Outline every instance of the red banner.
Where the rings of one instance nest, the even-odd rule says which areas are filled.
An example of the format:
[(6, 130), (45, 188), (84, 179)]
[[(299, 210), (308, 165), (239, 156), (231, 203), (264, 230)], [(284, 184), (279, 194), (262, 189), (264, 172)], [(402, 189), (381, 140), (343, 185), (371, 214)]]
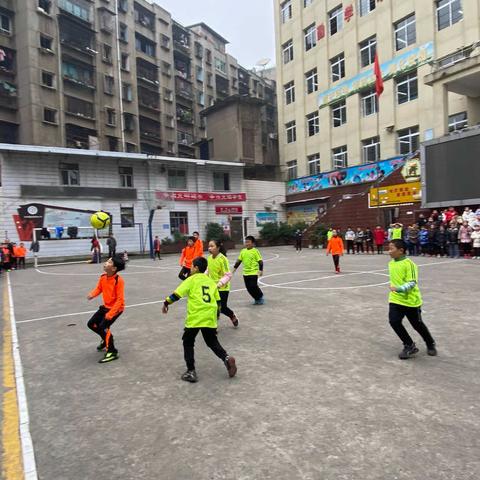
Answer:
[(215, 210), (216, 214), (235, 215), (241, 215), (243, 212), (243, 207), (241, 206), (215, 206)]
[(184, 192), (180, 191), (174, 192), (166, 192), (156, 191), (155, 194), (156, 198), (160, 200), (175, 201), (196, 201), (219, 202), (217, 201), (229, 202), (246, 201), (246, 193), (219, 193), (197, 192)]

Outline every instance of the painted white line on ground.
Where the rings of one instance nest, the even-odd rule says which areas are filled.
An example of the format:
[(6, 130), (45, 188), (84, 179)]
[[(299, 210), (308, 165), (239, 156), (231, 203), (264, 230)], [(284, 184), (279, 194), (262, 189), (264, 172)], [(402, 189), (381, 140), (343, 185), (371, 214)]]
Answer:
[(24, 474), (25, 478), (33, 480), (38, 480), (33, 444), (30, 432), (28, 408), (26, 396), (25, 387), (23, 376), (23, 369), (20, 355), (14, 308), (12, 291), (10, 277), (10, 273), (7, 273), (7, 279), (9, 304), (9, 309), (11, 325), (12, 341), (12, 347), (15, 369), (15, 377), (17, 389), (17, 396), (19, 415), (19, 426), (22, 451)]

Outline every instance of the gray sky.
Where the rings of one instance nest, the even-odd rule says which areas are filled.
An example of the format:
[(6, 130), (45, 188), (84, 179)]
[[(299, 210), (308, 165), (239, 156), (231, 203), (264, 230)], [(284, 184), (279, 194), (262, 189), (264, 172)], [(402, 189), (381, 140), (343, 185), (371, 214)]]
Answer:
[(187, 25), (202, 22), (207, 24), (230, 42), (227, 46), (227, 51), (236, 58), (242, 66), (252, 67), (261, 59), (268, 58), (272, 60), (270, 66), (275, 65), (275, 46), (274, 29), (273, 0), (154, 0), (160, 5), (171, 13), (173, 18), (183, 25)]

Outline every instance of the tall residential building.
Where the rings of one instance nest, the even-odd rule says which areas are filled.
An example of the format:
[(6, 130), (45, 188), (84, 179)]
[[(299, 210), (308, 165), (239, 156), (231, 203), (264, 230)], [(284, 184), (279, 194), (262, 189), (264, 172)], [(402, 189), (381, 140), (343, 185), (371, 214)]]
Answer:
[[(185, 27), (174, 21), (171, 14), (157, 4), (142, 0), (0, 0), (0, 143), (16, 143), (131, 152), (186, 157), (195, 157), (195, 143), (205, 136), (204, 120), (200, 117), (199, 112), (230, 95), (239, 93), (245, 70), (226, 51), (227, 40), (203, 23)], [(259, 92), (247, 84), (246, 95), (261, 96)]]
[[(339, 0), (276, 0), (275, 5), (280, 158), (286, 179), (291, 179), (408, 153), (417, 150), (421, 142), (444, 134), (446, 129), (455, 130), (480, 121), (480, 105), (477, 99), (459, 90), (440, 87), (436, 90), (425, 83), (425, 78), (443, 62), (455, 62), (455, 52), (480, 40), (480, 3), (476, 0), (359, 0), (343, 2)], [(384, 91), (378, 100), (375, 90), (374, 59), (377, 53), (384, 81)], [(448, 122), (434, 113), (440, 101)], [(442, 98), (437, 98), (436, 91), (442, 93)]]

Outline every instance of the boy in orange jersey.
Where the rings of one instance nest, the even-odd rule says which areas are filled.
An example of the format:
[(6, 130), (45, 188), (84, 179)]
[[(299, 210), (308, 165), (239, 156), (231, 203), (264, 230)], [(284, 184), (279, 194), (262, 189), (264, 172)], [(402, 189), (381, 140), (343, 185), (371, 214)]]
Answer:
[(204, 249), (203, 242), (199, 237), (199, 233), (200, 232), (197, 231), (193, 232), (194, 243), (195, 253), (194, 258), (201, 257), (205, 256), (204, 255)]
[(122, 313), (125, 307), (124, 290), (124, 280), (117, 273), (125, 269), (125, 262), (121, 256), (117, 255), (105, 261), (104, 268), (104, 274), (102, 274), (95, 289), (90, 292), (87, 297), (89, 301), (102, 293), (103, 299), (103, 303), (88, 322), (87, 326), (101, 337), (102, 341), (97, 348), (97, 352), (106, 349), (105, 356), (98, 363), (106, 363), (118, 359), (118, 351), (114, 345), (114, 340), (110, 330), (111, 326)]
[(27, 252), (27, 251), (23, 243), (22, 244), (21, 242), (19, 246), (15, 246), (13, 247), (14, 255), (16, 259), (17, 263), (17, 267), (19, 270), (22, 266), (24, 270), (25, 268), (25, 259)]
[(331, 238), (328, 242), (327, 249), (327, 253), (326, 251), (327, 257), (331, 252), (332, 256), (336, 273), (340, 273), (339, 260), (339, 256), (343, 256), (344, 250), (343, 240), (338, 235), (337, 231), (333, 229)]
[(191, 269), (194, 258), (196, 258), (195, 239), (193, 236), (188, 238), (186, 247), (182, 251), (180, 261), (181, 269), (178, 276), (182, 281), (186, 279), (190, 274)]

